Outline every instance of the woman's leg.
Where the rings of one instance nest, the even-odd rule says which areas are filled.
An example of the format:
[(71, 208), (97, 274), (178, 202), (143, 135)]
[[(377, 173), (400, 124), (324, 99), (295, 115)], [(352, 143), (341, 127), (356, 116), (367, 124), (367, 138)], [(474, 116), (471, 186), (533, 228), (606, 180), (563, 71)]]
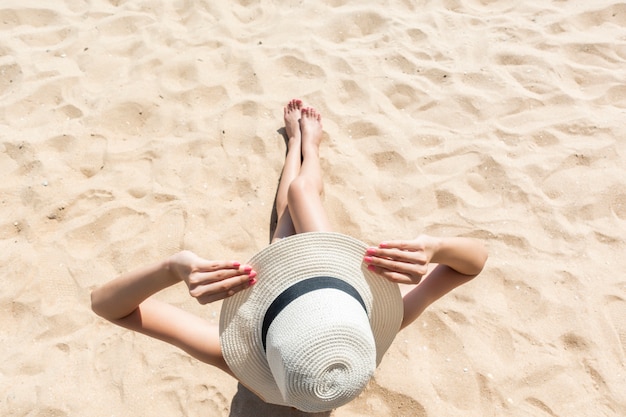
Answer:
[(301, 166), (301, 137), (300, 122), (302, 105), (302, 101), (297, 99), (292, 99), (284, 109), (284, 116), (285, 130), (288, 138), (287, 149), (287, 153), (276, 196), (276, 203), (277, 223), (276, 228), (272, 237), (272, 242), (285, 237), (295, 234), (295, 230), (288, 207), (288, 190), (291, 183), (299, 174)]
[(322, 130), (321, 115), (313, 108), (302, 108), (301, 113), (300, 126), (302, 138), (302, 162), (298, 176), (289, 184), (288, 195), (288, 207), (296, 233), (319, 231), (332, 231), (331, 227), (321, 201), (321, 194), (323, 190), (323, 186), (319, 155), (319, 148), (322, 137)]

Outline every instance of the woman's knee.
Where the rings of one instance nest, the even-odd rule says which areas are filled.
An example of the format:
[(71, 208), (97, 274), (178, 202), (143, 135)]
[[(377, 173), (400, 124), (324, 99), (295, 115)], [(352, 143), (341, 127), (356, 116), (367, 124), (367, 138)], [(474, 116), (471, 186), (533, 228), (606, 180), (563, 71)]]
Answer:
[(315, 184), (307, 178), (302, 176), (299, 176), (291, 182), (288, 191), (288, 200), (289, 204), (291, 204), (303, 199), (304, 199), (308, 196), (315, 195), (320, 195)]
[(305, 177), (297, 177), (290, 185), (288, 192), (289, 209), (291, 217), (296, 233), (312, 232), (317, 231), (332, 231), (321, 201), (320, 193), (316, 184)]

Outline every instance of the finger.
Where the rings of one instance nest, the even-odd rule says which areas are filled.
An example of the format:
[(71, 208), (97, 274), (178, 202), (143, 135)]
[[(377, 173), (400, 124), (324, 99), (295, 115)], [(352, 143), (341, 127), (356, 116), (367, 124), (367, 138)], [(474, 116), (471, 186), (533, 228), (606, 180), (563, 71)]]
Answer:
[(402, 262), (415, 263), (423, 264), (427, 262), (426, 254), (421, 251), (414, 251), (394, 249), (368, 248), (366, 254), (370, 256), (389, 259)]
[(225, 292), (221, 292), (212, 294), (207, 294), (200, 297), (196, 300), (201, 304), (206, 304), (223, 299), (227, 298), (243, 290), (248, 288), (255, 284), (251, 284), (250, 280), (244, 284), (241, 284), (232, 288)]
[[(252, 271), (248, 274), (239, 274), (232, 276), (227, 276), (219, 280), (214, 280), (190, 287), (190, 295), (195, 298), (199, 298), (210, 295), (223, 293), (227, 295), (230, 290), (241, 285), (249, 285), (256, 276), (256, 272)], [(225, 270), (220, 273), (226, 274)]]
[(379, 248), (383, 249), (387, 249), (392, 248), (404, 250), (413, 250), (414, 248), (414, 241), (406, 240), (396, 240), (392, 241), (384, 241), (379, 244)]
[(382, 258), (370, 256), (365, 256), (363, 260), (366, 264), (376, 266), (388, 270), (410, 275), (424, 275), (427, 271), (427, 263), (421, 263), (411, 258), (407, 261), (398, 261), (391, 259)]
[(415, 275), (405, 274), (393, 271), (388, 270), (383, 268), (372, 265), (368, 265), (368, 270), (376, 273), (380, 275), (386, 279), (392, 282), (400, 284), (406, 284), (413, 285), (417, 284), (421, 281), (422, 275)]
[(199, 272), (197, 271), (190, 274), (188, 280), (188, 285), (190, 290), (195, 288), (199, 286), (207, 285), (212, 283), (221, 281), (238, 276), (242, 276), (247, 275), (247, 272), (236, 269), (220, 269), (220, 270), (205, 272)]
[(227, 291), (218, 293), (208, 294), (198, 298), (198, 302), (202, 304), (206, 304), (229, 297), (235, 294), (256, 284), (256, 271), (251, 271), (247, 282), (243, 284), (238, 285), (231, 288)]
[(219, 261), (212, 260), (208, 260), (200, 258), (194, 266), (192, 270), (198, 271), (209, 272), (221, 270), (239, 269), (241, 267), (241, 263), (237, 261), (225, 261), (217, 260)]

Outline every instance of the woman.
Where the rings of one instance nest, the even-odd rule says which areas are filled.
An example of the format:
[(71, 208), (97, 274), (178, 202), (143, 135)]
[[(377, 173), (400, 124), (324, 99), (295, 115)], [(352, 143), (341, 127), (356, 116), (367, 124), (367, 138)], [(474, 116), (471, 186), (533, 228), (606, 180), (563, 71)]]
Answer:
[[(188, 251), (182, 251), (165, 260), (122, 275), (92, 292), (92, 308), (98, 314), (114, 323), (175, 345), (199, 360), (215, 366), (236, 377), (223, 357), (218, 327), (201, 318), (151, 297), (162, 289), (183, 281), (188, 287), (190, 294), (203, 304), (226, 298), (255, 285), (257, 281), (257, 272), (250, 266), (238, 262), (206, 260)], [(394, 283), (417, 285), (402, 298), (403, 314), (399, 326), (403, 328), (412, 322), (433, 302), (456, 287), (470, 280), (481, 272), (487, 257), (486, 250), (480, 242), (466, 238), (443, 238), (421, 235), (415, 239), (406, 241), (386, 241), (364, 250), (362, 261), (369, 270)], [(319, 156), (319, 148), (322, 136), (322, 123), (320, 114), (314, 109), (303, 107), (302, 101), (293, 99), (284, 107), (284, 119), (288, 143), (288, 150), (276, 197), (277, 224), (272, 240), (272, 244), (292, 235), (313, 232), (333, 232), (320, 198), (323, 188)]]

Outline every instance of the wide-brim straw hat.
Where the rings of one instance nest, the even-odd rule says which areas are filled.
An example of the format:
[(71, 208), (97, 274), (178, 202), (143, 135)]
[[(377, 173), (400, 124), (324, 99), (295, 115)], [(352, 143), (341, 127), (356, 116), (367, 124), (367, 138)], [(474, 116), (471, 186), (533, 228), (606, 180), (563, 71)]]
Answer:
[(365, 387), (400, 328), (403, 316), (402, 300), (398, 285), (369, 271), (362, 262), (368, 245), (354, 238), (338, 233), (315, 232), (294, 235), (276, 242), (259, 252), (248, 262), (257, 272), (257, 284), (224, 300), (220, 318), (220, 339), (223, 355), (229, 367), (242, 384), (268, 403), (291, 406), (307, 412), (319, 412), (334, 409), (354, 399)]

